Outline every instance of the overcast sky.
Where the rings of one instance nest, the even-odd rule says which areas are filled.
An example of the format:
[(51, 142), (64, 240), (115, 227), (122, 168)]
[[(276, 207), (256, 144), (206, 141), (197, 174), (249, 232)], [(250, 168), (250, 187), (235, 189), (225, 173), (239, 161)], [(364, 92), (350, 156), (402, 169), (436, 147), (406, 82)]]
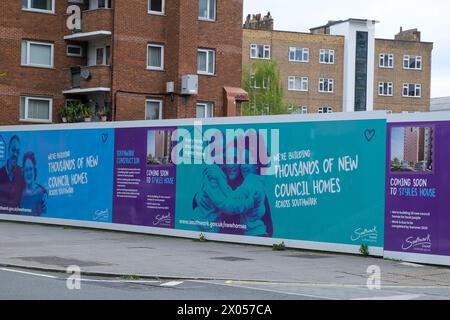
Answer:
[(309, 32), (309, 28), (323, 25), (329, 20), (342, 20), (350, 18), (372, 19), (380, 22), (376, 27), (376, 37), (392, 39), (399, 31), (401, 25), (405, 29), (418, 28), (422, 33), (422, 41), (434, 42), (432, 69), (431, 97), (450, 96), (450, 21), (449, 17), (450, 9), (450, 1), (446, 0), (375, 0), (326, 0), (314, 1), (288, 0), (244, 0), (244, 17), (248, 14), (261, 13), (265, 15), (270, 10), (275, 22), (275, 29), (292, 31)]

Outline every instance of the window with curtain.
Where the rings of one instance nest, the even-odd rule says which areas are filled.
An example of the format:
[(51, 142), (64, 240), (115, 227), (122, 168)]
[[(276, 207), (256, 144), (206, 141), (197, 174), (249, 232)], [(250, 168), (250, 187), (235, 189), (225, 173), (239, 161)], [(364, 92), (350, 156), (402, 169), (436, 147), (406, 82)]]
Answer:
[(197, 103), (196, 110), (196, 118), (211, 118), (213, 117), (213, 113), (214, 105), (211, 103)]
[(208, 20), (212, 20), (212, 21), (216, 19), (216, 0), (199, 0), (199, 11), (198, 13), (199, 19)]
[(51, 121), (52, 105), (52, 99), (50, 98), (25, 97), (24, 96), (20, 98), (20, 120), (24, 121), (47, 122)]
[(214, 50), (206, 49), (199, 49), (198, 52), (198, 73), (201, 74), (206, 74), (213, 75), (215, 72), (215, 52)]
[(47, 43), (38, 42), (30, 41), (22, 41), (22, 65), (26, 65), (40, 67), (53, 67), (53, 44)]
[(162, 101), (160, 100), (147, 100), (146, 102), (145, 119), (148, 120), (157, 120), (162, 119)]
[(164, 68), (164, 48), (162, 45), (150, 44), (148, 46), (148, 60), (147, 67), (148, 69), (161, 70)]
[(22, 8), (25, 9), (32, 10), (45, 11), (54, 12), (54, 0), (22, 0)]

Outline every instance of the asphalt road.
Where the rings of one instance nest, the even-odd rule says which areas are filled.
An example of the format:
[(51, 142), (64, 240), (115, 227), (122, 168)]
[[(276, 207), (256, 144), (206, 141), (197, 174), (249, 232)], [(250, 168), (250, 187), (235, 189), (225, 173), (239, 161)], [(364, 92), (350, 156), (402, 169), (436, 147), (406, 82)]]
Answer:
[[(413, 300), (450, 299), (450, 291), (448, 287), (387, 287), (380, 290), (370, 290), (362, 286), (314, 286), (298, 283), (268, 283), (229, 281), (170, 281), (134, 280), (114, 278), (81, 277), (80, 289), (69, 290), (67, 286), (68, 275), (61, 273), (50, 273), (11, 268), (0, 268), (0, 300), (142, 300), (260, 300), (334, 300), (338, 299), (351, 300)], [(68, 282), (74, 284), (73, 280)]]
[[(235, 300), (238, 296), (240, 300), (279, 300), (302, 299), (313, 299), (313, 297), (286, 294), (263, 290), (242, 288), (234, 286), (204, 282), (184, 281), (162, 281), (95, 278), (82, 277), (79, 290), (75, 289), (69, 290), (67, 286), (68, 275), (56, 273), (47, 273), (30, 271), (19, 269), (0, 268), (0, 300), (7, 300), (126, 300)], [(73, 280), (68, 282), (74, 284)]]

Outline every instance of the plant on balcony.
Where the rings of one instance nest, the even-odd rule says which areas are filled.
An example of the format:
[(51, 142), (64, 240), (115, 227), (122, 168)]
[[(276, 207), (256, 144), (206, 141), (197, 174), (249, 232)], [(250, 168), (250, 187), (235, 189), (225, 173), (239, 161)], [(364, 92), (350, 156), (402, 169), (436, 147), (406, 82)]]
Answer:
[(98, 112), (98, 116), (102, 122), (106, 122), (107, 120), (107, 112), (105, 108), (106, 107), (102, 107)]
[(63, 123), (67, 123), (68, 121), (68, 117), (70, 113), (69, 107), (63, 106), (59, 109), (59, 115)]
[(92, 113), (90, 109), (87, 105), (83, 105), (81, 108), (80, 113), (81, 117), (83, 118), (85, 122), (91, 122), (92, 120)]
[(66, 111), (67, 121), (71, 123), (77, 122), (90, 121), (90, 119), (92, 115), (88, 106), (79, 101), (77, 102), (72, 102), (66, 107)]

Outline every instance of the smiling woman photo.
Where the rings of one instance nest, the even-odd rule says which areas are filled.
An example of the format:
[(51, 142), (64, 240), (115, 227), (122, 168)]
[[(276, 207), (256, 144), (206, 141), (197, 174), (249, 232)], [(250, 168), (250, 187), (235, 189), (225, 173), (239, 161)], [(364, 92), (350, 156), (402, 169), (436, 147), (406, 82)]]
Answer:
[(35, 156), (33, 152), (29, 152), (24, 155), (23, 160), (23, 174), (25, 182), (25, 189), (22, 195), (21, 204), (21, 208), (30, 210), (24, 215), (39, 216), (47, 212), (46, 203), (48, 198), (48, 194), (46, 189), (41, 185), (36, 182), (37, 178), (37, 169)]

